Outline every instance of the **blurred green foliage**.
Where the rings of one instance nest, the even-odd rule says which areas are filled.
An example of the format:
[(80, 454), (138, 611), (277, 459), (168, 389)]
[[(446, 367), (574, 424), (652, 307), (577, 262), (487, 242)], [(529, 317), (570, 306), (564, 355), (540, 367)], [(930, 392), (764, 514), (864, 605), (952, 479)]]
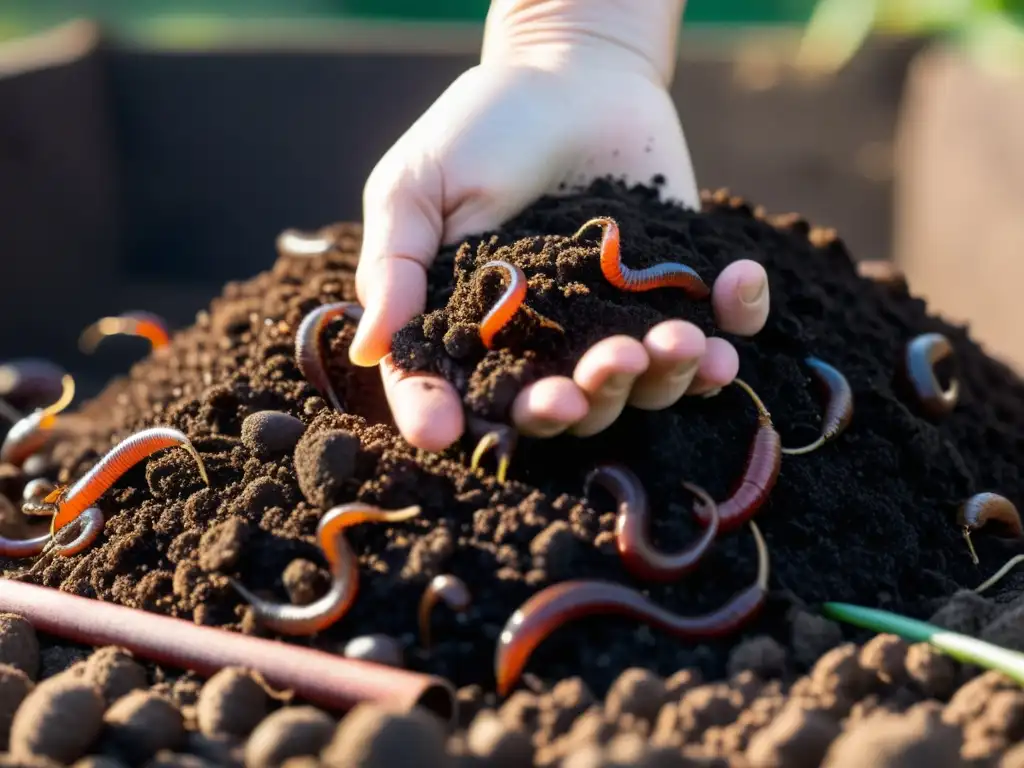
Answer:
[[(129, 36), (142, 29), (151, 37), (155, 27), (162, 25), (214, 37), (231, 32), (231, 24), (264, 20), (305, 21), (342, 21), (349, 19), (390, 21), (483, 22), (490, 0), (0, 0), (0, 39), (40, 30), (74, 18), (92, 18), (120, 34)], [(802, 25), (808, 20), (816, 0), (688, 0), (686, 18), (687, 25)]]
[(1024, 0), (819, 0), (809, 20), (797, 59), (801, 67), (824, 72), (834, 72), (848, 62), (872, 32), (937, 35), (951, 39), (983, 66), (996, 69), (1018, 69), (1024, 66)]

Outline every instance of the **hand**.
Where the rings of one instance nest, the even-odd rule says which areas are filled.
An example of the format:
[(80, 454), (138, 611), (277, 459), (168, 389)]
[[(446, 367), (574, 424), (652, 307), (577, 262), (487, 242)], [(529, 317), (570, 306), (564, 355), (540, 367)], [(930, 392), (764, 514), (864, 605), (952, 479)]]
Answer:
[[(690, 207), (699, 207), (697, 186), (679, 119), (666, 88), (667, 69), (641, 54), (589, 34), (566, 48), (506, 41), (489, 57), (486, 42), (482, 64), (461, 75), (377, 164), (364, 189), (364, 244), (356, 277), (358, 296), (366, 309), (349, 354), (358, 365), (380, 364), (385, 390), (398, 428), (409, 442), (428, 451), (442, 450), (460, 437), (464, 428), (461, 400), (452, 386), (439, 377), (397, 371), (389, 355), (391, 335), (425, 308), (426, 269), (440, 246), (495, 227), (562, 183), (575, 187), (608, 174), (646, 183), (659, 173), (668, 175), (664, 193)], [(736, 350), (722, 338), (708, 338), (688, 321), (670, 320), (653, 327), (642, 341), (616, 335), (597, 343), (578, 361), (572, 377), (550, 377), (526, 386), (513, 403), (511, 417), (521, 434), (546, 437), (568, 430), (581, 436), (599, 432), (615, 420), (627, 403), (646, 409), (666, 408), (685, 394), (705, 393), (728, 384), (739, 370)], [(761, 330), (769, 309), (767, 277), (761, 265), (745, 260), (729, 265), (713, 284), (712, 301), (719, 328), (747, 336)], [(580, 3), (591, 12), (602, 3)], [(568, 34), (560, 27), (550, 34)]]

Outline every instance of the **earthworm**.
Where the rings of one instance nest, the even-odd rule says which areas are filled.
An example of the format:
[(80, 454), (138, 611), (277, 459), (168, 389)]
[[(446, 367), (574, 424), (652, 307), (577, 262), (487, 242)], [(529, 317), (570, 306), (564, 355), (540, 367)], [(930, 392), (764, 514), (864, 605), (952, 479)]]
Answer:
[(157, 315), (142, 311), (133, 311), (118, 316), (104, 317), (87, 327), (82, 333), (79, 340), (80, 349), (86, 353), (92, 353), (103, 339), (111, 335), (128, 335), (146, 338), (154, 349), (165, 346), (169, 343), (170, 337), (165, 320)]
[(949, 413), (955, 408), (959, 393), (959, 381), (952, 377), (948, 389), (943, 389), (935, 374), (934, 368), (935, 364), (952, 355), (954, 351), (949, 339), (938, 333), (925, 333), (914, 338), (906, 345), (904, 361), (904, 372), (925, 413), (932, 418), (939, 418)]
[(692, 299), (706, 299), (710, 294), (710, 289), (694, 269), (681, 263), (668, 262), (654, 265), (644, 269), (632, 269), (622, 263), (619, 230), (617, 223), (611, 217), (595, 217), (582, 225), (572, 238), (577, 240), (584, 231), (593, 226), (599, 226), (602, 230), (602, 238), (600, 246), (600, 266), (605, 279), (618, 289), (629, 292), (639, 292), (662, 288), (681, 288)]
[(23, 414), (17, 412), (18, 407), (30, 410), (37, 406), (52, 402), (60, 397), (63, 388), (62, 379), (66, 372), (62, 368), (47, 360), (27, 358), (9, 361), (0, 365), (0, 397), (9, 404), (10, 408), (4, 411), (5, 417), (12, 421), (18, 421)]
[(508, 425), (490, 421), (467, 414), (467, 423), (468, 431), (474, 435), (480, 435), (479, 441), (471, 457), (470, 469), (474, 471), (478, 468), (480, 461), (487, 452), (493, 448), (497, 458), (497, 465), (496, 478), (501, 483), (505, 482), (508, 468), (517, 443), (518, 434), (514, 427)]
[(853, 415), (853, 397), (852, 390), (847, 379), (839, 370), (818, 358), (808, 357), (804, 362), (808, 366), (827, 396), (826, 410), (822, 423), (822, 433), (815, 441), (798, 448), (780, 448), (783, 455), (798, 455), (810, 453), (836, 437), (848, 427)]
[(960, 506), (957, 519), (967, 543), (972, 561), (977, 565), (979, 561), (971, 539), (971, 533), (993, 521), (1006, 527), (1014, 537), (1024, 536), (1024, 528), (1017, 508), (1009, 499), (991, 492), (983, 492), (973, 495)]
[(86, 549), (97, 539), (104, 527), (105, 521), (102, 512), (96, 507), (89, 507), (73, 521), (79, 528), (78, 534), (65, 544), (60, 542), (68, 537), (61, 535), (72, 528), (68, 525), (54, 536), (49, 533), (28, 539), (11, 539), (0, 536), (0, 556), (14, 558), (32, 557), (47, 552), (64, 557), (69, 557)]
[(507, 695), (520, 676), (532, 652), (556, 630), (570, 621), (595, 615), (615, 614), (642, 621), (684, 640), (702, 640), (723, 636), (737, 629), (755, 616), (764, 604), (768, 592), (769, 562), (767, 547), (755, 523), (750, 521), (758, 552), (758, 571), (756, 581), (713, 612), (695, 617), (679, 616), (657, 605), (639, 592), (624, 585), (602, 580), (575, 580), (555, 584), (534, 595), (512, 614), (500, 635), (495, 656), (495, 673), (499, 695)]
[(344, 412), (340, 402), (332, 386), (323, 360), (322, 333), (330, 321), (341, 316), (358, 322), (363, 314), (363, 308), (354, 302), (337, 302), (319, 306), (307, 314), (301, 322), (296, 333), (295, 344), (295, 356), (298, 367), (303, 376), (322, 394), (327, 396), (335, 410)]
[(319, 545), (330, 567), (332, 582), (329, 591), (312, 603), (300, 606), (287, 603), (275, 603), (258, 597), (234, 579), (230, 579), (231, 584), (251, 606), (258, 621), (267, 628), (282, 635), (300, 636), (314, 634), (327, 628), (344, 616), (351, 607), (358, 593), (359, 574), (358, 561), (344, 535), (344, 529), (365, 522), (399, 522), (409, 520), (421, 511), (419, 506), (412, 506), (397, 510), (387, 511), (368, 504), (352, 503), (332, 508), (320, 520), (316, 531)]
[(1001, 568), (988, 579), (973, 590), (975, 593), (979, 594), (990, 588), (1001, 580), (1014, 568), (1019, 564), (1024, 561), (1024, 554), (1017, 554), (1009, 559)]
[(28, 514), (52, 513), (51, 533), (55, 533), (90, 506), (131, 468), (142, 460), (162, 449), (177, 446), (185, 448), (196, 461), (202, 479), (208, 487), (209, 479), (202, 458), (185, 434), (175, 429), (167, 427), (153, 427), (138, 432), (125, 439), (112, 449), (91, 469), (72, 486), (57, 488), (40, 502), (28, 501), (23, 503), (23, 510)]
[(40, 501), (51, 493), (56, 489), (56, 484), (47, 479), (43, 478), (34, 478), (25, 485), (22, 492), (22, 497), (23, 501)]
[(20, 466), (31, 456), (44, 447), (52, 435), (57, 415), (67, 408), (74, 399), (75, 391), (75, 383), (73, 377), (67, 374), (62, 377), (63, 392), (58, 400), (45, 408), (37, 410), (13, 424), (0, 447), (0, 461)]
[[(736, 378), (733, 383), (743, 389), (752, 399), (758, 412), (758, 428), (751, 446), (743, 473), (734, 490), (728, 498), (718, 503), (719, 526), (721, 532), (731, 531), (751, 518), (766, 500), (777, 480), (781, 464), (781, 440), (772, 423), (771, 417), (764, 404), (751, 387), (743, 379)], [(710, 513), (701, 506), (695, 506), (695, 514), (704, 525), (709, 523)]]
[(500, 268), (507, 274), (509, 283), (505, 291), (484, 317), (479, 326), (481, 340), (487, 349), (492, 349), (495, 335), (506, 326), (520, 309), (532, 315), (541, 325), (564, 332), (563, 326), (532, 310), (524, 304), (527, 291), (527, 278), (519, 266), (500, 260), (492, 260), (480, 266), (478, 274), (489, 268)]
[(589, 497), (594, 484), (604, 488), (615, 497), (618, 504), (616, 523), (616, 545), (624, 566), (635, 578), (659, 582), (674, 581), (695, 568), (712, 544), (718, 532), (719, 523), (717, 505), (704, 490), (690, 483), (682, 484), (686, 489), (700, 498), (710, 512), (710, 521), (700, 538), (680, 551), (670, 554), (657, 550), (650, 540), (650, 515), (647, 495), (639, 478), (627, 467), (617, 464), (604, 464), (590, 471), (585, 481), (584, 494)]
[(418, 614), (420, 633), (423, 647), (428, 649), (431, 645), (431, 636), (430, 629), (432, 612), (438, 601), (442, 601), (451, 610), (457, 613), (463, 613), (469, 608), (472, 598), (467, 585), (459, 577), (449, 574), (443, 574), (435, 577), (424, 591), (420, 601)]

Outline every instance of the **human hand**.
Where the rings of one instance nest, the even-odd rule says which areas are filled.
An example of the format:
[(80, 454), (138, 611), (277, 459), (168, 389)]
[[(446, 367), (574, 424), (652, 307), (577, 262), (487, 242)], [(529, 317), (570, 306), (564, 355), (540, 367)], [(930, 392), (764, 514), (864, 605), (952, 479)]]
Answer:
[[(399, 372), (388, 355), (392, 335), (425, 308), (427, 268), (440, 246), (497, 227), (545, 193), (609, 175), (646, 183), (659, 173), (667, 176), (663, 194), (690, 207), (699, 207), (699, 196), (683, 131), (666, 86), (674, 65), (674, 43), (681, 0), (661, 0), (640, 5), (599, 0), (577, 3), (567, 0), (496, 0), (492, 5), (481, 64), (460, 76), (377, 164), (364, 189), (364, 241), (355, 284), (365, 311), (349, 354), (358, 365), (380, 364), (385, 389), (397, 426), (410, 443), (427, 450), (442, 450), (460, 437), (465, 426), (460, 398), (450, 383), (436, 376)], [(666, 408), (685, 394), (702, 394), (728, 384), (738, 372), (738, 358), (733, 346), (721, 338), (708, 338), (692, 323), (671, 319), (652, 328), (641, 342), (628, 336), (610, 336), (591, 347), (578, 361), (572, 377), (548, 377), (525, 387), (511, 406), (512, 421), (522, 434), (546, 438), (567, 430), (584, 437), (610, 426), (627, 404), (646, 409)], [(718, 328), (748, 336), (762, 328), (769, 309), (768, 278), (760, 265), (746, 259), (729, 265), (714, 282), (711, 299)]]

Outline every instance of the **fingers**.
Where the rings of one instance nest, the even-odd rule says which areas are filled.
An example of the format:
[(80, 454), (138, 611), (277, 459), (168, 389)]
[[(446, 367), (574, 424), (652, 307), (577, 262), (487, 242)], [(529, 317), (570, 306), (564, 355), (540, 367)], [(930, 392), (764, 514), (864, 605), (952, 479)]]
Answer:
[(712, 302), (718, 326), (725, 332), (747, 336), (755, 334), (763, 328), (769, 314), (770, 300), (767, 274), (761, 265), (751, 260), (739, 260), (727, 266), (714, 282), (712, 293)]
[(438, 250), (442, 232), (442, 186), (439, 171), (428, 164), (397, 164), (389, 152), (372, 173), (364, 191), (364, 237), (356, 277), (357, 294), (365, 310), (349, 351), (352, 363), (362, 366), (374, 365), (389, 352), (393, 334), (424, 309), (426, 294), (426, 270)]
[(698, 367), (697, 374), (691, 386), (687, 391), (687, 395), (701, 395), (720, 389), (730, 383), (737, 376), (739, 369), (739, 359), (736, 351), (732, 344), (725, 340), (717, 337), (711, 337), (706, 340), (706, 349)]
[(511, 412), (513, 422), (520, 433), (527, 436), (543, 438), (555, 436), (585, 417), (588, 407), (587, 397), (574, 381), (566, 377), (557, 376), (545, 378), (526, 386), (517, 396), (513, 404)]
[(380, 369), (386, 396), (398, 429), (409, 443), (421, 449), (433, 452), (441, 451), (459, 439), (464, 429), (464, 418), (458, 394), (449, 382), (439, 377), (425, 374), (410, 374), (400, 371), (394, 366), (391, 356), (387, 355), (381, 360)]
[(706, 350), (707, 341), (702, 331), (691, 323), (679, 320), (669, 320), (654, 326), (645, 336), (643, 345), (650, 359), (650, 364), (634, 385), (629, 398), (629, 404), (642, 409), (655, 410), (670, 406), (686, 393), (698, 372), (698, 368)]
[(571, 427), (572, 433), (581, 436), (588, 436), (604, 430), (621, 414), (635, 382), (648, 368), (650, 359), (642, 343), (628, 336), (613, 336), (604, 339), (595, 344), (582, 356), (573, 373), (573, 380), (585, 395), (589, 406), (586, 415)]

